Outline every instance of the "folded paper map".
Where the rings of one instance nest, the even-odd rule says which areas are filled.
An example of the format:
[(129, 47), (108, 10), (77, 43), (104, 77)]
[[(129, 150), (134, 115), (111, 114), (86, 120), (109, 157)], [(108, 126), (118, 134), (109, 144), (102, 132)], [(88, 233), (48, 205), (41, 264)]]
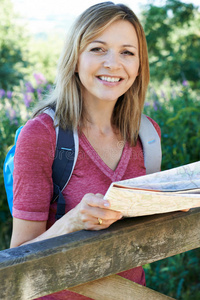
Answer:
[(111, 205), (110, 209), (120, 211), (123, 215), (128, 217), (149, 215), (161, 213), (164, 213), (192, 208), (200, 206), (200, 161), (168, 170), (155, 173), (131, 179), (112, 183), (107, 192), (104, 198), (108, 200)]

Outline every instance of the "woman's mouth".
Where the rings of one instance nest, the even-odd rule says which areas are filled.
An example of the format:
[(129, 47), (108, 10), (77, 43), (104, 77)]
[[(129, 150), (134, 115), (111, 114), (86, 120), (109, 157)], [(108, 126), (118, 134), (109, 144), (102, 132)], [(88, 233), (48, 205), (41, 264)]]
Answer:
[(100, 80), (113, 83), (118, 82), (123, 79), (119, 77), (102, 76), (98, 76), (98, 77)]

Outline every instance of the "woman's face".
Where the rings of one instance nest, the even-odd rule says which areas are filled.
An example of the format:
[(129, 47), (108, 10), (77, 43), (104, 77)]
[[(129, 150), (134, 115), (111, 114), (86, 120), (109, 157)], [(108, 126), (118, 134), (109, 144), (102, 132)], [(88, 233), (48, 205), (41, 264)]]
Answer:
[(86, 100), (88, 104), (91, 101), (115, 101), (131, 87), (135, 80), (138, 74), (139, 64), (139, 48), (137, 35), (133, 25), (129, 22), (124, 20), (120, 20), (111, 24), (102, 34), (98, 36), (90, 43), (85, 47), (84, 51), (80, 54), (77, 67), (77, 71), (82, 84), (83, 96), (83, 100)]

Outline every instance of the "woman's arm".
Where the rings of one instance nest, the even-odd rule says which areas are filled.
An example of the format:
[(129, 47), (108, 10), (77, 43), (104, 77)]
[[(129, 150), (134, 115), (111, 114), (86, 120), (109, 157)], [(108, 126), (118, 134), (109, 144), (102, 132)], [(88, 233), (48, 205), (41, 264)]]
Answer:
[[(78, 205), (67, 213), (61, 218), (57, 221), (46, 231), (46, 221), (29, 221), (16, 218), (13, 218), (13, 229), (10, 247), (16, 247), (25, 244), (40, 241), (58, 236), (83, 229), (88, 230), (99, 230), (104, 229), (108, 227), (113, 223), (118, 220), (122, 218), (121, 212), (114, 211), (109, 209), (110, 205), (108, 201), (103, 199), (103, 195), (97, 194), (86, 194)], [(99, 224), (98, 218), (102, 219), (102, 224)]]
[(10, 246), (11, 248), (19, 246), (26, 243), (28, 241), (34, 241), (34, 239), (35, 239), (46, 231), (46, 221), (32, 221), (24, 220), (13, 217), (13, 227), (11, 241)]

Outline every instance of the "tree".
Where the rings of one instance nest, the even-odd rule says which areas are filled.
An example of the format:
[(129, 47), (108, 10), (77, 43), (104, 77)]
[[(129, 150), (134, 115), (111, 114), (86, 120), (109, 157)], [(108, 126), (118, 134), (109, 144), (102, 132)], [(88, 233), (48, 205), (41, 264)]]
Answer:
[(170, 78), (175, 81), (182, 81), (187, 80), (191, 81), (193, 87), (199, 87), (200, 73), (200, 58), (199, 54), (200, 44), (200, 13), (197, 7), (192, 4), (187, 4), (177, 0), (167, 0), (163, 6), (158, 6), (151, 4), (147, 5), (142, 13), (142, 17), (148, 45), (151, 76), (153, 80), (161, 81), (166, 78)]
[(26, 69), (28, 65), (27, 57), (28, 49), (28, 37), (25, 32), (24, 27), (20, 26), (17, 22), (17, 17), (13, 10), (13, 6), (10, 0), (0, 0), (0, 13), (1, 17), (0, 28), (0, 81), (0, 88), (5, 90), (12, 89), (13, 86), (17, 85), (26, 73)]

